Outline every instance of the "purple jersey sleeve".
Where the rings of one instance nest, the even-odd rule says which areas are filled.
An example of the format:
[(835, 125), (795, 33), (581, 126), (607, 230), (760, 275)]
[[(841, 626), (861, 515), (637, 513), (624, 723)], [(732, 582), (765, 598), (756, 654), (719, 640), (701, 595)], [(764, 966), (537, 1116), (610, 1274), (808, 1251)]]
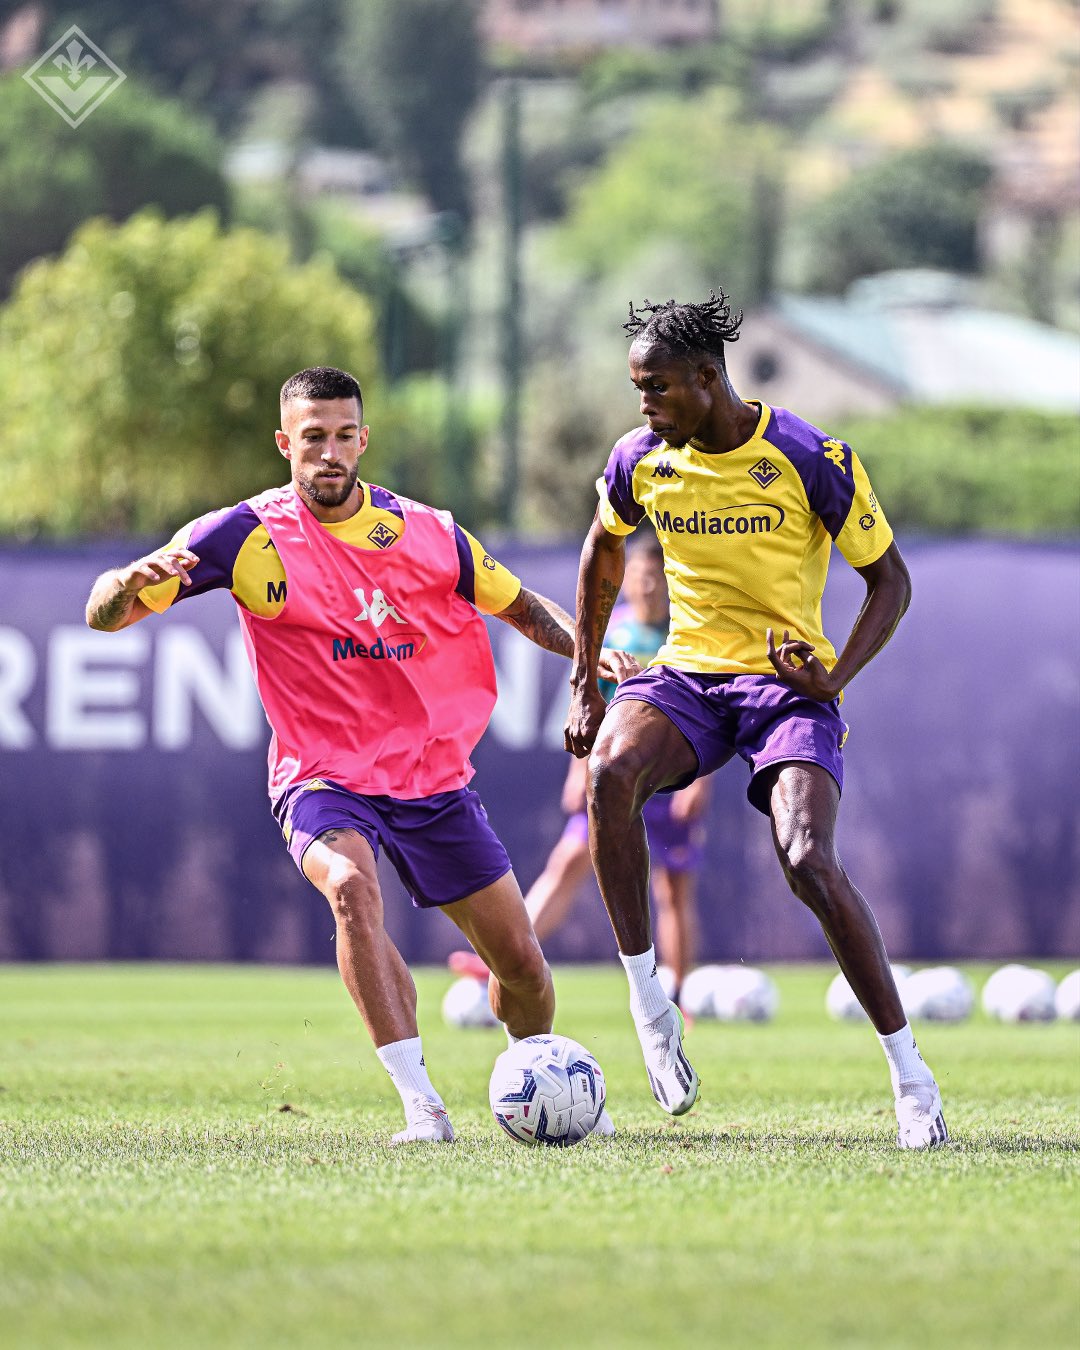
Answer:
[(603, 478), (608, 502), (617, 516), (629, 527), (636, 527), (646, 515), (645, 510), (637, 501), (634, 494), (634, 471), (642, 457), (662, 444), (662, 439), (643, 426), (617, 440), (610, 454)]
[(260, 523), (253, 509), (246, 502), (201, 516), (193, 523), (186, 545), (200, 560), (189, 573), (192, 584), (188, 587), (180, 586), (173, 604), (214, 589), (232, 589), (236, 560), (241, 548)]
[(850, 447), (784, 409), (773, 409), (773, 416), (763, 438), (784, 454), (797, 471), (804, 486), (811, 509), (821, 520), (834, 541), (842, 531), (850, 513), (855, 493), (853, 459)]

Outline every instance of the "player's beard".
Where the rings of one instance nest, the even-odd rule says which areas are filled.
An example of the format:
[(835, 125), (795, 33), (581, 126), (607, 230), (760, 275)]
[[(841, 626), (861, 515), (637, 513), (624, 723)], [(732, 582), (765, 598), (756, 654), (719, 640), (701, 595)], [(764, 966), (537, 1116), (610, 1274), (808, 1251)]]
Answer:
[(325, 507), (339, 507), (349, 498), (357, 483), (358, 469), (355, 465), (351, 471), (346, 471), (344, 478), (335, 483), (320, 482), (314, 472), (300, 477), (300, 485), (307, 496), (318, 505)]

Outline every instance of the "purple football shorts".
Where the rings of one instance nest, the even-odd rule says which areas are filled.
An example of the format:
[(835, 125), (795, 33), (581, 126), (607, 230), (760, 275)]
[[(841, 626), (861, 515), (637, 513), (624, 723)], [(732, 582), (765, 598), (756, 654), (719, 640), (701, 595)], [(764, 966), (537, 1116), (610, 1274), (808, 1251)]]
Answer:
[(663, 792), (670, 793), (721, 767), (737, 753), (750, 766), (751, 778), (746, 795), (753, 806), (764, 814), (769, 814), (767, 769), (777, 763), (796, 761), (815, 763), (828, 771), (843, 791), (843, 746), (848, 730), (839, 713), (839, 702), (824, 703), (799, 695), (771, 675), (720, 676), (686, 672), (666, 666), (654, 666), (620, 683), (609, 707), (625, 700), (641, 700), (660, 709), (684, 735), (698, 759), (698, 770)]
[[(646, 802), (643, 812), (651, 858), (654, 864), (672, 872), (691, 872), (700, 869), (704, 856), (704, 827), (699, 820), (689, 821), (673, 819), (670, 794), (657, 793)], [(588, 820), (586, 812), (578, 812), (568, 817), (562, 836), (566, 840), (579, 844), (588, 842)]]
[(289, 789), (275, 805), (273, 810), (295, 864), (302, 870), (304, 852), (315, 839), (330, 829), (354, 830), (368, 841), (377, 859), (382, 846), (418, 909), (447, 905), (471, 895), (502, 877), (512, 868), (507, 853), (490, 824), (479, 795), (469, 787), (414, 800), (400, 800), (380, 795), (362, 796), (328, 780), (318, 779)]

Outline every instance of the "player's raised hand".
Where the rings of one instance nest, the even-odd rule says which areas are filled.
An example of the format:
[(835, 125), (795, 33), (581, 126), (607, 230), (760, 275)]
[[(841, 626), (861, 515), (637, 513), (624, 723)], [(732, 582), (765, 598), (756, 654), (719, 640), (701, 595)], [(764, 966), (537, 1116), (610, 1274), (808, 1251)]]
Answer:
[(617, 683), (633, 675), (640, 673), (642, 668), (639, 662), (631, 653), (618, 649), (605, 648), (601, 650), (598, 663), (598, 672), (601, 678)]
[(829, 671), (814, 654), (814, 645), (804, 640), (791, 637), (788, 630), (784, 630), (782, 643), (778, 649), (775, 644), (773, 629), (769, 628), (767, 632), (767, 654), (778, 678), (796, 692), (819, 701), (828, 702), (836, 698), (839, 691), (833, 687)]
[(117, 574), (122, 588), (127, 595), (134, 595), (150, 586), (156, 585), (173, 577), (178, 577), (182, 586), (191, 586), (191, 580), (188, 573), (199, 561), (198, 556), (185, 547), (171, 546), (163, 548), (136, 560)]

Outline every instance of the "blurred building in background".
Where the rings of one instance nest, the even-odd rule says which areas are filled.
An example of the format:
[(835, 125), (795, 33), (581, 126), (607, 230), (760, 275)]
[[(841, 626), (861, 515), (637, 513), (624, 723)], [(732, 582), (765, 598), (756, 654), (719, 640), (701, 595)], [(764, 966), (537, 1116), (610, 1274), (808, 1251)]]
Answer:
[(1080, 337), (1019, 315), (992, 310), (977, 302), (972, 279), (923, 269), (859, 279), (843, 298), (780, 293), (764, 306), (747, 314), (741, 339), (731, 349), (727, 362), (736, 388), (818, 419), (888, 411), (902, 404), (933, 405), (961, 404), (1080, 413)]
[(712, 41), (718, 34), (717, 0), (484, 0), (482, 26), (486, 39), (497, 46), (529, 53), (547, 53), (566, 49), (577, 51), (624, 46), (650, 47)]

